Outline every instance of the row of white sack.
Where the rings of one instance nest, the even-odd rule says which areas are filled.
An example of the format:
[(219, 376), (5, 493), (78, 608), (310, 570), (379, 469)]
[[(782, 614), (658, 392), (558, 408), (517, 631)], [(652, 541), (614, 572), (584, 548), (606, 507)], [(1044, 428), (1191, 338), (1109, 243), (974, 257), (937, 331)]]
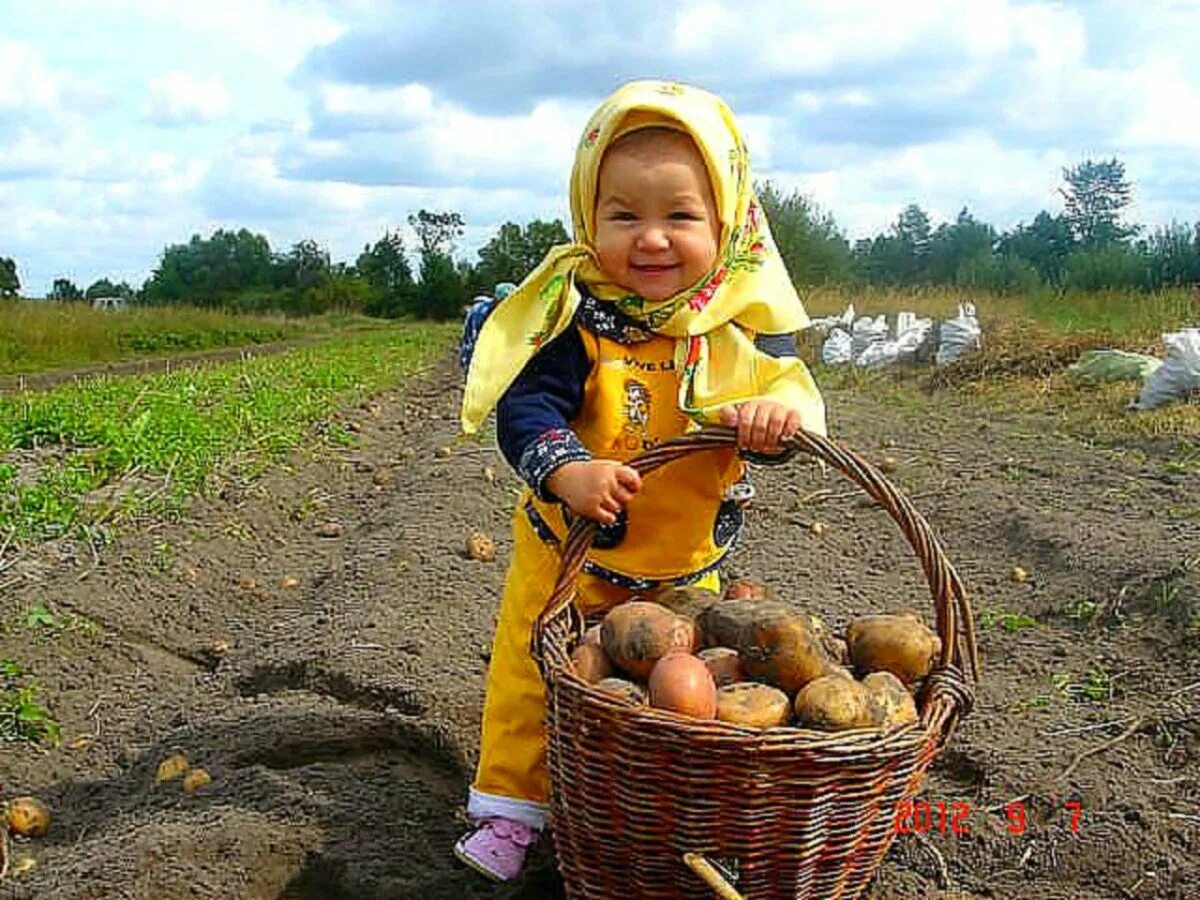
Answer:
[[(931, 318), (920, 318), (908, 311), (897, 314), (894, 330), (889, 328), (885, 315), (857, 317), (852, 304), (840, 315), (813, 320), (810, 327), (826, 336), (822, 348), (822, 361), (829, 365), (851, 363), (864, 367), (903, 361), (924, 361), (932, 354), (936, 363), (942, 365), (957, 359), (962, 353), (980, 346), (982, 333), (973, 303), (959, 303), (956, 316), (936, 326)], [(1067, 372), (1078, 383), (1118, 380), (1136, 380), (1144, 382), (1138, 399), (1129, 405), (1131, 409), (1146, 410), (1185, 400), (1200, 394), (1200, 326), (1161, 335), (1168, 352), (1166, 359), (1114, 350), (1099, 350), (1086, 352)]]
[(1132, 410), (1149, 410), (1200, 395), (1200, 327), (1192, 327), (1161, 335), (1167, 350), (1167, 356), (1163, 361), (1151, 356), (1117, 350), (1101, 350), (1089, 351), (1081, 355), (1080, 360), (1068, 368), (1068, 373), (1076, 383), (1089, 384), (1111, 381), (1134, 380), (1143, 382), (1139, 397), (1129, 405)]
[(931, 318), (922, 318), (911, 312), (899, 312), (892, 329), (885, 315), (856, 317), (852, 304), (841, 315), (813, 320), (810, 327), (827, 335), (822, 346), (822, 361), (828, 365), (851, 363), (864, 367), (900, 362), (924, 361), (932, 355), (936, 364), (943, 365), (956, 359), (968, 350), (980, 347), (982, 333), (973, 303), (959, 303), (957, 315), (936, 325)]

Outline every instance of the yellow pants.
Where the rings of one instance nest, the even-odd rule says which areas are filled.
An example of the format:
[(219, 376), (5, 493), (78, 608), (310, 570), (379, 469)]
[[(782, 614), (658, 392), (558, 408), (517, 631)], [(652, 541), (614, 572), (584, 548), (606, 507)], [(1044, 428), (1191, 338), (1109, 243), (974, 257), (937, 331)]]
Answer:
[[(558, 552), (539, 538), (518, 502), (513, 529), (514, 545), (493, 643), (484, 704), (479, 765), (468, 803), (468, 813), (477, 818), (502, 816), (539, 829), (545, 823), (549, 786), (544, 729), (545, 701), (540, 672), (529, 651), (533, 625), (553, 590), (561, 562)], [(586, 612), (600, 611), (630, 599), (632, 592), (585, 573), (578, 578), (576, 603)], [(697, 582), (697, 586), (718, 590), (719, 581), (715, 569)]]

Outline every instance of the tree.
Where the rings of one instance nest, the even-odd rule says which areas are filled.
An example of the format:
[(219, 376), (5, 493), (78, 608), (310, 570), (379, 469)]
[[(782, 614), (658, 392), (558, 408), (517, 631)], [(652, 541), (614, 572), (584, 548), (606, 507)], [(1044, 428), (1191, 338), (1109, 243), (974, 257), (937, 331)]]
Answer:
[(1122, 213), (1131, 201), (1132, 188), (1126, 178), (1123, 163), (1115, 158), (1101, 162), (1087, 160), (1074, 167), (1063, 169), (1063, 176), (1067, 185), (1059, 190), (1065, 200), (1064, 214), (1074, 238), (1085, 248), (1101, 247), (1122, 242), (1135, 233), (1137, 229), (1123, 225), (1120, 220)]
[(1065, 216), (1051, 216), (1047, 211), (1041, 211), (1028, 226), (1020, 224), (999, 239), (997, 251), (1001, 256), (1019, 258), (1032, 265), (1044, 283), (1055, 285), (1062, 283), (1068, 258), (1075, 246), (1070, 225)]
[(1149, 263), (1147, 288), (1155, 290), (1165, 287), (1195, 285), (1200, 283), (1200, 223), (1190, 226), (1173, 222), (1168, 227), (1157, 229), (1144, 244), (1142, 249)]
[(184, 302), (206, 307), (215, 307), (229, 302), (243, 291), (272, 288), (274, 275), (273, 260), (269, 242), (265, 236), (254, 234), (243, 228), (237, 231), (216, 230), (208, 240), (195, 234), (187, 244), (170, 245), (164, 251), (159, 265), (145, 284), (145, 298), (152, 303)]
[(60, 302), (77, 302), (84, 299), (83, 293), (71, 280), (64, 278), (58, 278), (53, 281), (52, 287), (47, 297), (50, 300)]
[(416, 232), (420, 248), (420, 282), (417, 288), (416, 313), (422, 317), (442, 319), (457, 317), (466, 299), (466, 289), (451, 256), (455, 239), (463, 234), (464, 226), (463, 218), (456, 212), (433, 212), (422, 209), (415, 215), (409, 215), (408, 222)]
[(294, 288), (302, 291), (308, 289), (327, 285), (331, 276), (331, 262), (329, 253), (313, 240), (305, 239), (293, 245), (288, 253), (273, 260), (273, 271), (274, 282), (277, 287)]
[(1094, 291), (1104, 289), (1135, 289), (1145, 284), (1149, 262), (1138, 250), (1125, 244), (1113, 242), (1106, 245), (1077, 250), (1068, 259), (1064, 277), (1064, 287), (1081, 291)]
[(20, 289), (20, 283), (14, 259), (0, 256), (0, 298), (12, 298), (17, 296)]
[(992, 254), (997, 239), (994, 227), (976, 220), (964, 206), (954, 223), (941, 223), (933, 233), (929, 242), (927, 273), (928, 280), (937, 284), (952, 284), (958, 280), (960, 269), (969, 263), (974, 268), (980, 267)]
[(432, 253), (439, 253), (449, 256), (453, 249), (454, 241), (463, 234), (465, 224), (460, 214), (456, 212), (434, 212), (422, 209), (417, 214), (408, 216), (408, 222), (417, 234), (419, 245), (419, 251), (422, 257)]
[(536, 267), (552, 247), (569, 242), (569, 237), (561, 221), (556, 219), (552, 221), (534, 220), (522, 226), (512, 222), (505, 222), (490, 241), (478, 251), (479, 263), (470, 272), (470, 284), (473, 290), (490, 292), (500, 282), (521, 283)]
[(887, 235), (879, 235), (872, 239), (863, 239), (856, 242), (854, 250), (856, 265), (861, 276), (872, 283), (912, 285), (927, 279), (932, 237), (929, 217), (918, 205), (910, 204), (903, 209)]
[(416, 312), (416, 298), (415, 283), (402, 236), (399, 231), (387, 232), (373, 245), (366, 245), (356, 261), (357, 271), (369, 287), (369, 296), (364, 310), (368, 315), (392, 318)]
[(792, 280), (797, 284), (812, 285), (841, 280), (848, 274), (851, 262), (849, 245), (831, 216), (823, 212), (811, 199), (796, 191), (786, 195), (771, 182), (755, 186), (759, 202), (765, 213), (782, 260)]
[(450, 319), (458, 317), (467, 298), (465, 286), (451, 257), (443, 253), (431, 252), (422, 256), (420, 267), (420, 282), (417, 287), (417, 313), (421, 318)]
[(131, 286), (124, 282), (115, 284), (107, 278), (101, 278), (88, 287), (84, 293), (84, 298), (90, 301), (98, 297), (121, 297), (127, 300), (132, 299), (135, 293)]

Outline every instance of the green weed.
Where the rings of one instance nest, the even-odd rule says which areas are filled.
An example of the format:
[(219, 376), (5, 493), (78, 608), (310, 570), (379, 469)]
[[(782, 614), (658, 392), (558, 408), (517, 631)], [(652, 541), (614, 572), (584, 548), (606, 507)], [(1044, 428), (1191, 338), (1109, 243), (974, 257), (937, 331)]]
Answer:
[(981, 611), (979, 619), (981, 626), (985, 629), (997, 626), (1009, 633), (1017, 633), (1026, 628), (1036, 627), (1040, 624), (1035, 618), (1024, 613), (1007, 611), (995, 608), (985, 608)]
[(1096, 601), (1084, 598), (1077, 598), (1069, 603), (1065, 609), (1066, 616), (1074, 622), (1084, 624), (1092, 622), (1097, 613), (1099, 606)]
[(1114, 678), (1100, 663), (1093, 663), (1080, 681), (1067, 673), (1057, 673), (1051, 676), (1051, 684), (1066, 698), (1075, 701), (1107, 702), (1112, 700), (1114, 695)]
[(37, 686), (27, 682), (22, 667), (11, 660), (0, 659), (0, 741), (11, 742), (45, 742), (55, 747), (60, 741), (60, 727), (39, 700)]

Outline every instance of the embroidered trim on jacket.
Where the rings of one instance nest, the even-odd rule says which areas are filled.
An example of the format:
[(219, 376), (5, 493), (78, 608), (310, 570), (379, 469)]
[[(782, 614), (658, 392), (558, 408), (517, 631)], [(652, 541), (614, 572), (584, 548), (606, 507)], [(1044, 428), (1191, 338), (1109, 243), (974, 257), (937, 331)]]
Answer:
[(584, 292), (577, 312), (579, 325), (598, 336), (624, 344), (642, 343), (655, 335), (641, 326), (633, 319), (618, 309), (615, 304), (602, 302)]
[(520, 458), (517, 468), (518, 474), (535, 492), (540, 500), (551, 501), (558, 499), (546, 493), (544, 481), (554, 470), (568, 462), (589, 460), (593, 457), (576, 435), (570, 429), (551, 429), (544, 432), (528, 445)]

